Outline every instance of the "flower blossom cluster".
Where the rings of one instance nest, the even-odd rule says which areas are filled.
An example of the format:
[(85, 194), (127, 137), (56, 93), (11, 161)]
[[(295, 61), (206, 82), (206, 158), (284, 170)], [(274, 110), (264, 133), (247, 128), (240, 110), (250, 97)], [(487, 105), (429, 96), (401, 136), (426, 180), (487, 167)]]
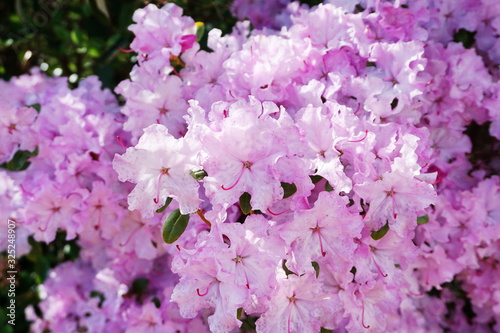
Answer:
[[(75, 90), (70, 89), (66, 78), (48, 78), (38, 70), (33, 70), (30, 75), (24, 75), (9, 82), (1, 82), (0, 131), (2, 138), (2, 168), (0, 172), (0, 216), (5, 222), (9, 219), (16, 221), (16, 248), (19, 256), (30, 252), (28, 236), (33, 236), (35, 240), (49, 243), (55, 239), (57, 231), (64, 232), (68, 240), (78, 237), (78, 243), (81, 247), (80, 258), (75, 262), (63, 263), (50, 272), (47, 281), (38, 291), (42, 301), (39, 305), (44, 317), (38, 317), (33, 307), (27, 308), (26, 315), (32, 322), (32, 332), (104, 332), (146, 332), (154, 323), (159, 331), (172, 328), (185, 332), (208, 332), (200, 318), (191, 320), (182, 318), (176, 304), (168, 302), (177, 278), (169, 269), (167, 252), (162, 246), (160, 227), (162, 220), (160, 216), (154, 219), (143, 219), (139, 213), (127, 210), (126, 198), (131, 186), (120, 183), (112, 166), (113, 155), (124, 151), (117, 138), (124, 144), (128, 142), (130, 134), (122, 130), (123, 121), (117, 101), (109, 90), (103, 90), (96, 76), (83, 79)], [(1, 249), (5, 250), (7, 246), (6, 234), (2, 233)], [(156, 296), (158, 303), (151, 302)]]
[[(446, 330), (460, 332), (500, 330), (500, 285), (496, 280), (500, 255), (500, 192), (499, 161), (492, 154), (500, 148), (499, 71), (500, 4), (493, 0), (331, 1), (312, 7), (289, 1), (235, 1), (232, 10), (241, 20), (227, 36), (215, 28), (208, 33), (207, 49), (197, 43), (197, 24), (172, 3), (160, 8), (150, 4), (134, 14), (132, 49), (139, 55), (129, 78), (115, 89), (127, 100), (121, 109), (95, 78), (88, 78), (71, 91), (63, 79), (49, 79), (37, 72), (2, 84), (10, 101), (2, 106), (1, 134), (0, 162), (9, 162), (17, 152), (31, 153), (27, 170), (1, 172), (7, 186), (0, 187), (2, 212), (19, 221), (26, 234), (49, 243), (62, 228), (69, 239), (77, 237), (82, 249), (80, 261), (57, 266), (41, 289), (43, 318), (28, 310), (35, 331), (105, 330), (131, 332), (237, 332), (241, 326), (255, 324), (256, 332), (432, 332)], [(476, 142), (471, 130), (482, 125), (488, 144)]]

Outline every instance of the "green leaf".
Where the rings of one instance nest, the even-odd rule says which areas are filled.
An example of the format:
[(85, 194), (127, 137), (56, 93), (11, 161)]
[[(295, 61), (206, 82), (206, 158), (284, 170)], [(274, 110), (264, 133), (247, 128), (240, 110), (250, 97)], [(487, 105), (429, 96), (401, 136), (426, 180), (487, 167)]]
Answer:
[(325, 190), (328, 192), (332, 192), (334, 189), (330, 184), (328, 181), (325, 183)]
[(70, 35), (67, 29), (62, 25), (57, 24), (59, 25), (53, 25), (53, 31), (60, 41), (66, 41), (70, 39)]
[(314, 183), (312, 184), (315, 184), (322, 180), (323, 178), (322, 176), (316, 175), (311, 175), (313, 176), (308, 176), (310, 177), (312, 182)]
[(453, 37), (453, 41), (457, 43), (462, 43), (464, 47), (464, 48), (468, 49), (472, 47), (474, 45), (475, 41), (475, 36), (476, 32), (472, 32), (464, 29), (460, 29), (455, 33)]
[(190, 216), (181, 214), (179, 209), (177, 209), (170, 213), (170, 214), (167, 218), (163, 226), (162, 232), (162, 236), (164, 240), (167, 244), (171, 244), (177, 240), (183, 233), (187, 227), (189, 220)]
[(316, 278), (318, 278), (320, 271), (320, 267), (318, 263), (319, 262), (314, 261), (313, 260), (312, 265), (316, 273)]
[(200, 181), (207, 176), (207, 173), (203, 170), (199, 170), (195, 171), (191, 171), (190, 174), (195, 180)]
[(81, 45), (83, 41), (83, 35), (81, 30), (77, 29), (70, 32), (70, 37), (72, 42), (76, 45)]
[(165, 210), (169, 205), (172, 201), (172, 198), (170, 197), (169, 196), (166, 200), (165, 205), (160, 208), (156, 210), (156, 213), (161, 213), (165, 211)]
[(323, 328), (322, 326), (320, 332), (321, 333), (331, 333), (334, 331), (332, 330)]
[(142, 278), (138, 278), (133, 281), (130, 289), (128, 293), (128, 294), (141, 295), (145, 293), (147, 288), (149, 284), (149, 279), (141, 277)]
[(293, 274), (293, 275), (297, 275), (296, 273), (288, 269), (288, 267), (286, 265), (287, 260), (283, 260), (282, 267), (282, 268), (285, 272), (285, 273), (287, 276)]
[(417, 218), (417, 224), (425, 224), (429, 222), (429, 218), (428, 215), (423, 215), (425, 216), (421, 216)]
[(248, 215), (252, 210), (251, 203), (250, 205), (251, 196), (248, 192), (245, 192), (240, 196), (239, 201), (240, 207), (243, 214)]
[(240, 320), (241, 320), (241, 319), (243, 316), (243, 307), (242, 309), (241, 307), (237, 309), (237, 319)]
[(295, 184), (293, 183), (291, 183), (281, 182), (281, 185), (284, 191), (283, 199), (285, 199), (291, 196), (297, 192), (297, 188)]
[(90, 292), (90, 296), (91, 298), (95, 297), (99, 298), (99, 300), (98, 307), (101, 308), (104, 301), (105, 301), (105, 297), (103, 293), (94, 290)]
[(27, 169), (31, 163), (28, 158), (32, 157), (37, 156), (39, 151), (37, 146), (36, 148), (33, 152), (22, 150), (20, 150), (16, 152), (11, 160), (0, 165), (0, 168), (2, 168), (6, 169), (10, 171), (23, 171)]
[(28, 105), (28, 107), (31, 107), (34, 108), (39, 114), (41, 110), (41, 105), (37, 103), (37, 104)]
[(397, 107), (399, 100), (396, 98), (394, 98), (390, 105), (391, 105), (391, 109), (395, 109)]
[(158, 309), (159, 308), (161, 307), (161, 302), (158, 297), (154, 297), (152, 300), (152, 301)]
[(378, 240), (382, 238), (386, 235), (389, 230), (389, 226), (387, 221), (386, 223), (383, 227), (376, 231), (372, 231), (371, 233), (371, 237), (375, 240)]
[(196, 34), (196, 41), (199, 42), (202, 38), (204, 34), (205, 30), (205, 26), (203, 22), (196, 22), (196, 29), (197, 27)]

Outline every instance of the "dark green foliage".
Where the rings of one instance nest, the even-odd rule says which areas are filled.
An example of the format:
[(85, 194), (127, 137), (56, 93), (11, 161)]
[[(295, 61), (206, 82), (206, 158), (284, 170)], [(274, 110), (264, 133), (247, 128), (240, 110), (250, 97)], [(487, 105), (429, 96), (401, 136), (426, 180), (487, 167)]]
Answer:
[(453, 41), (457, 43), (462, 43), (464, 47), (468, 49), (472, 47), (475, 43), (475, 36), (476, 32), (471, 32), (464, 29), (460, 29), (455, 33), (453, 37)]
[(500, 173), (500, 168), (498, 167), (500, 159), (500, 141), (494, 137), (490, 135), (490, 130), (491, 122), (486, 122), (479, 125), (473, 120), (467, 127), (464, 133), (471, 139), (472, 145), (472, 151), (467, 154), (469, 160), (472, 165), (471, 173), (480, 169), (487, 171), (486, 178)]
[(320, 271), (320, 267), (318, 263), (319, 262), (314, 261), (311, 263), (314, 269), (316, 274), (316, 278), (318, 278)]
[(417, 218), (417, 224), (425, 224), (429, 222), (429, 218), (428, 215), (423, 215), (425, 216), (421, 216)]
[[(31, 67), (48, 64), (47, 72), (50, 76), (58, 68), (63, 76), (77, 75), (75, 85), (79, 79), (92, 75), (98, 75), (104, 86), (113, 89), (121, 81), (128, 78), (131, 69), (134, 64), (132, 60), (134, 53), (123, 53), (119, 48), (128, 49), (134, 35), (127, 28), (132, 23), (132, 16), (135, 10), (151, 3), (160, 7), (168, 2), (161, 0), (137, 0), (105, 1), (109, 17), (98, 8), (95, 0), (49, 0), (31, 1), (22, 0), (18, 1), (0, 1), (0, 10), (2, 21), (0, 21), (0, 78), (8, 80), (12, 77), (27, 73)], [(204, 31), (199, 39), (202, 49), (208, 50), (206, 45), (208, 33), (212, 28), (219, 28), (225, 33), (230, 32), (236, 21), (230, 14), (230, 0), (177, 0), (172, 2), (182, 7), (185, 15), (190, 16), (196, 21), (204, 22)]]
[(162, 232), (162, 236), (164, 240), (167, 244), (171, 244), (177, 240), (184, 232), (187, 227), (190, 217), (189, 215), (181, 214), (179, 208), (170, 213), (165, 222), (163, 226)]
[[(77, 244), (76, 239), (69, 241), (66, 240), (66, 233), (59, 231), (56, 236), (55, 240), (49, 244), (38, 242), (31, 237), (29, 238), (29, 242), (32, 248), (29, 253), (17, 259), (16, 272), (16, 325), (14, 330), (8, 330), (13, 327), (7, 324), (6, 310), (3, 305), (9, 303), (8, 294), (9, 285), (4, 277), (5, 271), (2, 271), (2, 277), (0, 280), (0, 308), (0, 332), (29, 332), (29, 322), (26, 320), (24, 311), (29, 305), (33, 306), (36, 314), (41, 317), (42, 314), (38, 306), (40, 301), (37, 290), (37, 286), (43, 283), (47, 277), (49, 270), (66, 261), (73, 261), (79, 257), (80, 248)], [(0, 261), (4, 263), (7, 262), (7, 255), (5, 251), (0, 254)]]
[(382, 238), (386, 235), (389, 230), (389, 226), (387, 222), (385, 225), (378, 230), (374, 231), (371, 232), (371, 236), (374, 240), (378, 240)]
[(166, 200), (165, 204), (160, 208), (156, 210), (156, 213), (163, 213), (172, 201), (172, 198), (170, 197), (169, 196)]
[(27, 169), (31, 163), (32, 162), (29, 162), (30, 157), (33, 157), (38, 155), (38, 147), (32, 152), (21, 150), (20, 150), (16, 152), (11, 160), (0, 165), (0, 168), (3, 168), (10, 171), (23, 171)]
[(291, 196), (296, 193), (297, 189), (296, 185), (292, 183), (281, 182), (281, 185), (284, 191), (284, 193), (283, 198), (285, 199)]
[(240, 208), (242, 212), (244, 215), (248, 215), (251, 213), (252, 209), (250, 202), (251, 198), (251, 196), (248, 192), (244, 192), (240, 197), (239, 200)]
[(286, 265), (287, 260), (283, 260), (282, 264), (282, 268), (285, 272), (285, 273), (287, 276), (291, 274), (296, 275), (297, 275), (297, 274), (289, 269), (288, 268)]

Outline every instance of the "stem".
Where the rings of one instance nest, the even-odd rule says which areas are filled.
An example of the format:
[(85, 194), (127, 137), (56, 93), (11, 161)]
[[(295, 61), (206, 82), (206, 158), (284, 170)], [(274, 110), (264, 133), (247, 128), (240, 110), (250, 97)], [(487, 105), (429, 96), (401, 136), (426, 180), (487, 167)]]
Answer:
[(212, 226), (211, 222), (206, 219), (202, 211), (200, 210), (202, 209), (198, 209), (196, 212), (196, 213), (202, 220), (204, 222), (210, 227)]

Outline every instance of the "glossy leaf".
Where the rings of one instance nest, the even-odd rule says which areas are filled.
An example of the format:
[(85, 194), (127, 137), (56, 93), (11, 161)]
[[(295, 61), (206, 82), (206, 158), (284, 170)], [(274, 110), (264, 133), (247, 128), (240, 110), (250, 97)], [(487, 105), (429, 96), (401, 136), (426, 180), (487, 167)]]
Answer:
[(281, 182), (281, 185), (284, 191), (283, 198), (285, 199), (291, 196), (297, 192), (297, 188), (295, 184), (293, 183), (291, 183)]
[(207, 176), (207, 173), (203, 170), (197, 170), (195, 171), (191, 171), (190, 174), (195, 180), (200, 181)]
[(251, 196), (247, 191), (240, 196), (239, 202), (241, 210), (243, 213), (243, 214), (247, 215), (251, 213), (252, 209), (250, 202), (251, 198)]
[(417, 224), (425, 224), (429, 222), (429, 218), (428, 215), (423, 215), (425, 216), (421, 216), (417, 218)]
[(170, 197), (169, 196), (166, 200), (165, 205), (160, 208), (156, 210), (156, 213), (161, 213), (165, 211), (165, 210), (169, 205), (172, 201), (172, 198)]
[(163, 226), (162, 232), (162, 236), (164, 240), (167, 244), (171, 244), (177, 240), (184, 232), (188, 224), (190, 216), (181, 214), (179, 209), (176, 209), (168, 216)]
[(386, 235), (389, 230), (389, 226), (387, 222), (383, 227), (376, 231), (372, 231), (371, 233), (371, 237), (375, 240), (378, 240), (382, 238)]

